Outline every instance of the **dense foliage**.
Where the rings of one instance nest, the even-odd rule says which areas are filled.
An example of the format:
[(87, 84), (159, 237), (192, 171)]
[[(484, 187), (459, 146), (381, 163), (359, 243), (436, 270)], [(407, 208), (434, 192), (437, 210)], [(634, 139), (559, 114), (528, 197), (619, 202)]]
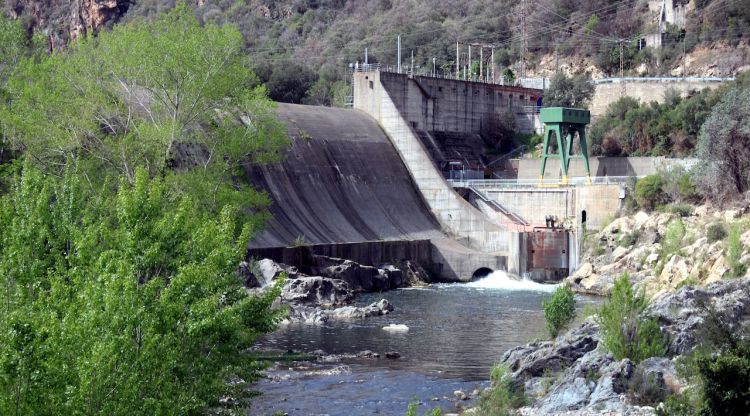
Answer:
[(556, 289), (552, 296), (548, 299), (543, 300), (543, 307), (547, 331), (553, 339), (575, 318), (575, 301), (574, 294), (568, 285), (563, 285)]
[(594, 92), (594, 85), (590, 83), (588, 77), (584, 75), (580, 75), (568, 76), (561, 72), (556, 74), (551, 78), (549, 88), (544, 95), (544, 105), (547, 107), (588, 108), (588, 104), (592, 97)]
[(279, 287), (260, 298), (248, 296), (236, 274), (237, 266), (243, 257), (250, 229), (237, 223), (235, 214), (227, 207), (218, 218), (199, 212), (190, 197), (171, 195), (162, 180), (150, 180), (144, 170), (137, 169), (133, 185), (123, 183), (113, 200), (107, 191), (88, 188), (76, 172), (67, 172), (61, 181), (53, 180), (27, 164), (14, 184), (11, 194), (0, 201), (0, 225), (5, 231), (0, 238), (0, 265), (2, 309), (0, 316), (0, 415), (41, 415), (45, 414), (104, 415), (202, 414), (207, 407), (217, 406), (222, 396), (241, 397), (248, 381), (255, 379), (258, 367), (244, 351), (259, 335), (270, 330), (279, 316), (269, 308), (279, 292)]
[(33, 45), (18, 36), (18, 27), (0, 18), (0, 39), (18, 39), (19, 54), (2, 45), (5, 99), (0, 103), (0, 133), (19, 158), (12, 162), (2, 161), (0, 176), (9, 186), (0, 193), (0, 337), (0, 414), (5, 415), (191, 415), (222, 407), (239, 411), (249, 383), (257, 377), (260, 365), (247, 350), (258, 336), (274, 328), (282, 312), (270, 306), (279, 294), (281, 282), (262, 296), (249, 295), (236, 273), (252, 234), (263, 222), (266, 197), (241, 184), (243, 164), (276, 160), (286, 141), (280, 124), (273, 118), (272, 105), (251, 72), (238, 29), (228, 26), (201, 25), (184, 5), (149, 22), (133, 22), (93, 38), (82, 39), (69, 50), (51, 55), (35, 54)]
[(699, 184), (703, 193), (716, 201), (721, 202), (735, 198), (750, 190), (750, 83), (740, 83), (727, 92), (716, 106), (712, 108), (710, 115), (700, 130), (700, 139), (698, 145), (698, 156), (701, 160), (702, 166)]
[(655, 319), (644, 316), (644, 312), (649, 303), (645, 294), (636, 292), (631, 285), (628, 274), (625, 274), (616, 280), (609, 300), (603, 304), (597, 316), (602, 338), (602, 344), (613, 355), (616, 360), (627, 358), (637, 363), (649, 357), (662, 356), (666, 353), (666, 342)]

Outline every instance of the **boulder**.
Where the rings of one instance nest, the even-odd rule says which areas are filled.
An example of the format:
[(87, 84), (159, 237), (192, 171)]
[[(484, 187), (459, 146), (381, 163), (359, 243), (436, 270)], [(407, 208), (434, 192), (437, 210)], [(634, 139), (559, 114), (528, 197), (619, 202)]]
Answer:
[(292, 266), (288, 266), (280, 263), (277, 263), (270, 259), (262, 259), (255, 262), (258, 273), (258, 279), (261, 286), (265, 286), (276, 280), (281, 274), (286, 273), (288, 278), (293, 279), (298, 276), (298, 272), (296, 268)]
[(365, 318), (375, 316), (386, 315), (394, 310), (393, 306), (387, 299), (383, 299), (364, 307), (358, 307), (350, 306), (334, 309), (327, 312), (328, 316), (332, 319), (344, 320)]
[(688, 278), (690, 274), (690, 269), (682, 256), (678, 255), (673, 255), (665, 265), (660, 275), (660, 279), (671, 287), (675, 287), (680, 283)]
[(281, 297), (282, 301), (295, 304), (309, 304), (325, 306), (331, 306), (351, 303), (354, 299), (354, 295), (348, 284), (341, 280), (327, 278), (319, 276), (311, 276), (288, 280), (283, 287)]
[(510, 370), (515, 381), (521, 383), (533, 377), (539, 377), (550, 371), (555, 372), (569, 366), (589, 351), (595, 349), (599, 342), (598, 333), (598, 325), (591, 320), (588, 320), (578, 328), (557, 339), (553, 342), (535, 342), (509, 350), (502, 357), (501, 362), (507, 365)]
[(388, 266), (384, 269), (380, 269), (372, 266), (367, 266), (348, 260), (324, 256), (315, 255), (314, 257), (317, 263), (315, 270), (320, 275), (334, 279), (339, 279), (345, 281), (354, 291), (363, 292), (375, 292), (384, 291), (405, 286), (406, 280), (402, 271), (392, 266)]
[(630, 251), (630, 249), (625, 247), (618, 246), (612, 253), (611, 257), (613, 262), (616, 262), (620, 260), (627, 255)]

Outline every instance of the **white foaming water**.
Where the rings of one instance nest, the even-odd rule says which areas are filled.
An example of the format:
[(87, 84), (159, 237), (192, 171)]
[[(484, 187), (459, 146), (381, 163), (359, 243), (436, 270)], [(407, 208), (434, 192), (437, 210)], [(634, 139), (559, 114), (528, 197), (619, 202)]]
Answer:
[(521, 280), (513, 279), (504, 271), (499, 271), (493, 272), (486, 277), (466, 284), (467, 287), (490, 289), (500, 289), (514, 291), (527, 291), (548, 292), (552, 292), (558, 288), (560, 284), (541, 284), (525, 278)]

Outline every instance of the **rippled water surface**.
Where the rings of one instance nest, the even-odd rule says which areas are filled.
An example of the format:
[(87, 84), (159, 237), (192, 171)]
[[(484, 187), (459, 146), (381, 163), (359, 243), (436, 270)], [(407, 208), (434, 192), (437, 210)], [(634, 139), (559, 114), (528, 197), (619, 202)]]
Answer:
[[(321, 326), (294, 324), (283, 327), (263, 340), (260, 346), (264, 348), (285, 349), (308, 352), (321, 349), (328, 354), (356, 353), (363, 350), (371, 350), (382, 354), (387, 351), (398, 351), (402, 356), (398, 359), (359, 360), (346, 363), (346, 371), (326, 376), (297, 376), (285, 381), (262, 381), (255, 386), (264, 395), (254, 400), (249, 414), (271, 414), (279, 410), (295, 415), (334, 415), (403, 414), (410, 399), (414, 397), (427, 402), (427, 408), (440, 406), (449, 411), (454, 405), (442, 397), (451, 397), (454, 390), (471, 391), (489, 378), (489, 370), (505, 351), (534, 339), (545, 337), (541, 301), (554, 287), (528, 282), (512, 281), (498, 271), (483, 280), (469, 284), (441, 284), (419, 289), (404, 289), (378, 294), (361, 295), (356, 303), (365, 304), (384, 298), (392, 302), (396, 310), (389, 315), (348, 322), (334, 322)], [(407, 325), (408, 331), (387, 331), (382, 328), (390, 324)], [(578, 307), (595, 300), (579, 298)]]

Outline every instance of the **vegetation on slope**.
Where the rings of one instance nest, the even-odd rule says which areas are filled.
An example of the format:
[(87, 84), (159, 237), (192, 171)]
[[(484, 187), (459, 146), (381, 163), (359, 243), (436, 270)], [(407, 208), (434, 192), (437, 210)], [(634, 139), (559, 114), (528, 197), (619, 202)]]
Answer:
[[(462, 54), (467, 55), (469, 44), (474, 43), (473, 61), (479, 60), (477, 44), (495, 45), (496, 74), (516, 78), (521, 67), (522, 33), (522, 18), (525, 14), (528, 53), (526, 59), (528, 68), (535, 68), (543, 55), (557, 52), (560, 57), (582, 57), (594, 62), (606, 74), (618, 74), (620, 66), (620, 43), (623, 43), (625, 71), (633, 70), (642, 63), (650, 65), (652, 75), (667, 72), (682, 53), (706, 42), (719, 42), (735, 45), (750, 38), (750, 9), (742, 0), (703, 0), (695, 2), (697, 11), (688, 15), (685, 30), (669, 27), (664, 39), (664, 47), (658, 50), (638, 47), (640, 39), (655, 30), (653, 19), (656, 13), (648, 11), (647, 2), (642, 0), (544, 0), (527, 3), (524, 14), (521, 2), (506, 0), (432, 1), (424, 2), (409, 0), (286, 0), (282, 1), (250, 0), (245, 1), (218, 0), (191, 2), (195, 14), (201, 23), (235, 23), (243, 34), (245, 51), (259, 57), (257, 62), (286, 78), (293, 73), (308, 86), (302, 100), (314, 104), (334, 104), (339, 102), (346, 82), (345, 72), (349, 63), (365, 61), (364, 50), (369, 49), (368, 61), (396, 65), (396, 38), (400, 33), (402, 42), (402, 64), (410, 67), (412, 50), (414, 54), (414, 68), (417, 72), (432, 73), (434, 57), (437, 72), (455, 72), (456, 42), (462, 42)], [(15, 0), (7, 3), (7, 11), (20, 16), (38, 31), (59, 32), (62, 38), (69, 36), (64, 32), (71, 26), (69, 4), (63, 2), (39, 7), (38, 0)], [(118, 20), (152, 19), (158, 12), (173, 8), (176, 0), (143, 0), (138, 2), (118, 1), (121, 17), (117, 12), (105, 28)], [(308, 70), (292, 71), (291, 64), (305, 66)], [(489, 49), (484, 50), (485, 69), (489, 60)], [(301, 102), (298, 94), (283, 98)], [(471, 70), (475, 76), (479, 68), (476, 64)], [(278, 93), (269, 86), (273, 98)], [(310, 79), (309, 70), (317, 74)]]

